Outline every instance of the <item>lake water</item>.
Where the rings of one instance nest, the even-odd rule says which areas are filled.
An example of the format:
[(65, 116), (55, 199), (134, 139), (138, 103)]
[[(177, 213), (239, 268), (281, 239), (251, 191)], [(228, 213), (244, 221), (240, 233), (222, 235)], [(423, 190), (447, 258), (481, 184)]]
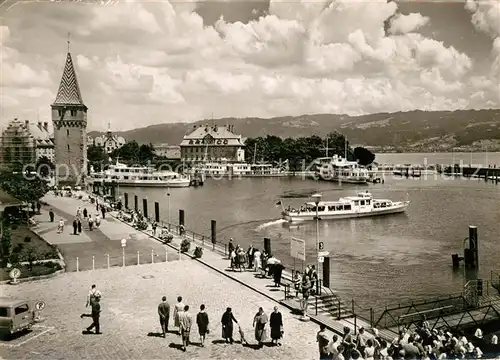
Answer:
[[(463, 271), (453, 271), (451, 265), (451, 253), (462, 253), (463, 241), (468, 235), (468, 224), (478, 226), (480, 255), (480, 276), (487, 279), (491, 269), (500, 268), (499, 223), (500, 186), (483, 180), (471, 180), (429, 176), (416, 179), (404, 179), (388, 176), (383, 184), (371, 184), (366, 186), (348, 185), (295, 178), (258, 178), (207, 180), (204, 186), (198, 188), (170, 189), (171, 222), (178, 223), (178, 209), (185, 209), (186, 228), (209, 236), (211, 219), (217, 220), (218, 240), (226, 242), (231, 237), (246, 248), (250, 243), (263, 248), (263, 237), (271, 237), (272, 252), (290, 268), (302, 269), (302, 264), (290, 257), (290, 236), (306, 240), (307, 262), (315, 263), (316, 225), (312, 222), (290, 227), (279, 221), (281, 209), (274, 205), (281, 198), (285, 205), (296, 207), (309, 200), (312, 193), (319, 192), (326, 201), (368, 190), (377, 198), (388, 198), (392, 200), (403, 200), (408, 197), (412, 203), (405, 214), (362, 219), (321, 221), (319, 225), (319, 238), (331, 255), (331, 287), (347, 300), (353, 298), (361, 305), (380, 305), (399, 301), (405, 298), (417, 298), (461, 292), (464, 281)], [(149, 200), (149, 209), (154, 209), (153, 202), (159, 201), (162, 220), (168, 219), (168, 202), (165, 189), (128, 188), (122, 187), (118, 191), (129, 193), (129, 202), (133, 204), (133, 195), (138, 195), (140, 205), (145, 197)], [(429, 163), (451, 163), (453, 154), (384, 154), (377, 156), (378, 161), (386, 163), (421, 163), (426, 156)], [(500, 153), (490, 154), (488, 158), (500, 165)], [(480, 162), (481, 154), (473, 154), (473, 162)]]

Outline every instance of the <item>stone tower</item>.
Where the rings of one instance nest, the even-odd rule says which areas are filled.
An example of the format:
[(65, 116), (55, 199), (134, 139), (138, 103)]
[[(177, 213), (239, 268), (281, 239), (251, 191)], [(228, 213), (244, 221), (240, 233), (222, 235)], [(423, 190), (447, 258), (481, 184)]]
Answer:
[(56, 178), (57, 185), (75, 185), (84, 186), (85, 177), (87, 172), (87, 107), (84, 105), (80, 91), (71, 55), (68, 48), (66, 60), (56, 99), (51, 106), (52, 119), (54, 131)]

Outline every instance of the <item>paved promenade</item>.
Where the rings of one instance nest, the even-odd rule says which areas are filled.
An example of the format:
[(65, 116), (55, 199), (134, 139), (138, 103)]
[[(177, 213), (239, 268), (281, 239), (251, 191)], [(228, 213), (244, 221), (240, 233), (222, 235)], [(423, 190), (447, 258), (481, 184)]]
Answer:
[[(51, 279), (25, 283), (16, 286), (8, 285), (0, 286), (3, 296), (17, 296), (45, 301), (46, 307), (42, 314), (45, 320), (36, 327), (33, 333), (9, 342), (0, 342), (0, 352), (5, 359), (164, 359), (288, 359), (317, 359), (318, 353), (315, 336), (319, 326), (311, 322), (303, 323), (285, 309), (280, 307), (284, 320), (284, 335), (283, 346), (258, 349), (237, 344), (229, 345), (222, 342), (220, 320), (226, 306), (232, 307), (234, 315), (241, 325), (250, 344), (256, 344), (253, 334), (252, 319), (260, 305), (269, 313), (275, 303), (244, 286), (207, 268), (195, 260), (187, 260), (156, 264), (66, 273)], [(157, 312), (157, 306), (164, 294), (173, 307), (177, 295), (182, 295), (195, 316), (201, 303), (206, 304), (211, 324), (205, 348), (190, 346), (185, 353), (179, 350), (180, 337), (172, 333), (163, 338), (156, 336), (160, 331)], [(94, 282), (103, 294), (101, 323), (102, 335), (83, 335), (82, 330), (91, 323), (89, 318), (80, 319), (80, 314), (89, 310), (85, 308), (87, 291)], [(198, 342), (197, 328), (194, 324), (191, 334), (192, 342)], [(235, 334), (235, 340), (239, 340), (239, 336)]]
[[(152, 263), (151, 253), (153, 252), (153, 262), (165, 262), (168, 255), (168, 261), (178, 260), (178, 255), (172, 253), (168, 254), (166, 247), (147, 235), (114, 218), (109, 214), (102, 220), (99, 228), (89, 231), (87, 223), (82, 224), (83, 232), (78, 235), (73, 235), (72, 223), (78, 207), (85, 208), (92, 214), (97, 213), (95, 206), (87, 201), (66, 197), (56, 197), (52, 195), (47, 195), (42, 199), (50, 206), (44, 206), (41, 211), (41, 215), (34, 216), (39, 225), (32, 229), (40, 235), (50, 243), (58, 246), (67, 264), (67, 271), (77, 271), (77, 258), (79, 271), (108, 267), (108, 254), (110, 267), (123, 265), (123, 256), (121, 244), (121, 239), (127, 239), (127, 245), (125, 249), (125, 265), (137, 265), (138, 259), (137, 252), (139, 252), (139, 264)], [(66, 224), (63, 233), (57, 234), (58, 220), (64, 218)], [(50, 223), (48, 213), (51, 207), (56, 215), (54, 223)]]

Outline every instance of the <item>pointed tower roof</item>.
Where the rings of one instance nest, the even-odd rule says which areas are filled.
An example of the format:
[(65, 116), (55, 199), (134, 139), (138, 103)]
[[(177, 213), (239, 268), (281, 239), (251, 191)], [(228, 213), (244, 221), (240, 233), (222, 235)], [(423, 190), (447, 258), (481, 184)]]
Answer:
[(70, 52), (68, 52), (64, 69), (58, 91), (56, 99), (52, 105), (80, 105), (85, 106), (83, 102), (77, 79), (76, 73), (73, 64), (72, 58)]

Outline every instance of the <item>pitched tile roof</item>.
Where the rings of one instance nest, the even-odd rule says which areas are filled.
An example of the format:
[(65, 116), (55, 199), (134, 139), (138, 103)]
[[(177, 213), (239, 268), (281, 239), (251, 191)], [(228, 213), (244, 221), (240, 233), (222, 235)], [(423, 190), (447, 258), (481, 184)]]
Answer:
[[(199, 145), (202, 141), (207, 135), (215, 140), (215, 144), (222, 145), (243, 146), (244, 142), (242, 136), (234, 133), (226, 126), (215, 126), (203, 125), (198, 127), (193, 131), (189, 134), (185, 135), (180, 145), (182, 146), (193, 145)], [(222, 139), (222, 142), (217, 141)]]
[(77, 78), (73, 64), (71, 54), (68, 52), (64, 69), (58, 91), (56, 98), (53, 105), (84, 105), (78, 83)]

